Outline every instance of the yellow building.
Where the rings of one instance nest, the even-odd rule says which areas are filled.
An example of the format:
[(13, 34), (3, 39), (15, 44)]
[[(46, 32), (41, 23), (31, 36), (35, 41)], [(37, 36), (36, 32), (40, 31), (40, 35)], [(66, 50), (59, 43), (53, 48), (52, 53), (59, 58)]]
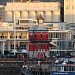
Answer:
[(31, 19), (35, 19), (33, 20), (37, 19), (37, 16), (42, 15), (44, 18), (44, 22), (60, 22), (60, 2), (8, 2), (5, 7), (4, 5), (3, 8), (1, 6), (2, 10), (0, 12), (1, 15), (0, 14), (0, 18), (1, 16), (4, 21), (14, 21), (14, 14), (15, 16), (16, 21), (17, 19), (22, 18), (29, 19), (27, 18)]
[[(28, 51), (28, 44), (29, 40), (28, 33), (28, 29), (33, 26), (38, 25), (37, 20), (37, 18), (40, 14), (44, 19), (44, 24), (43, 22), (42, 24), (43, 21), (39, 21), (41, 22), (41, 25), (42, 25), (47, 28), (48, 28), (49, 32), (48, 30), (49, 35), (50, 36), (48, 36), (50, 40), (53, 40), (49, 43), (54, 45), (50, 45), (50, 52), (54, 51), (55, 52), (60, 52), (64, 50), (66, 51), (67, 50), (65, 46), (65, 49), (61, 46), (58, 44), (56, 43), (58, 42), (63, 44), (64, 41), (64, 44), (67, 39), (69, 42), (71, 40), (70, 36), (71, 37), (70, 31), (65, 29), (67, 28), (66, 27), (67, 23), (59, 23), (60, 21), (60, 3), (58, 2), (9, 2), (5, 5), (7, 6), (4, 6), (0, 7), (1, 11), (0, 12), (0, 16), (2, 19), (2, 21), (7, 21), (5, 22), (1, 22), (0, 27), (0, 49), (2, 54), (4, 54), (4, 51), (8, 51), (10, 52), (14, 49), (18, 50), (18, 51), (23, 49), (27, 49)], [(59, 39), (63, 39), (61, 40), (59, 42)], [(65, 40), (63, 40), (64, 38)]]
[[(18, 50), (27, 49), (28, 47), (28, 32), (27, 28), (29, 28), (22, 25), (20, 27), (20, 25), (16, 27), (15, 25), (14, 27), (14, 23), (10, 24), (10, 23), (9, 23), (4, 22), (0, 23), (0, 50), (3, 55), (4, 53), (4, 51), (7, 51), (11, 52), (9, 51), (14, 49), (14, 46), (15, 46), (16, 51), (18, 48)], [(15, 40), (15, 44), (17, 45), (14, 45), (14, 42)]]
[(75, 23), (75, 0), (64, 0), (64, 22), (73, 23)]

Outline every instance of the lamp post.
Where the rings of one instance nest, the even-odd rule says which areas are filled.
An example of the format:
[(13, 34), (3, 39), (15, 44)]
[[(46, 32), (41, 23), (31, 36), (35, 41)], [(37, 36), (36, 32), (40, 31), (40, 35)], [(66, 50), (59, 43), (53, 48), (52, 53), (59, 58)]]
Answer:
[[(16, 27), (15, 29), (16, 25), (15, 16), (15, 11), (13, 15), (14, 21), (14, 54), (15, 56), (16, 44)], [(14, 0), (13, 0), (13, 4), (14, 2)]]
[(14, 26), (14, 54), (15, 56), (16, 44), (16, 30)]

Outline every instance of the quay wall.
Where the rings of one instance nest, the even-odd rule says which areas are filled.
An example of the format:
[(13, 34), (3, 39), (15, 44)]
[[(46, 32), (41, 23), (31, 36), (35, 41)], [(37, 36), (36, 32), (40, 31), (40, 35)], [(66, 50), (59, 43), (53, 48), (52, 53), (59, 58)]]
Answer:
[(9, 59), (11, 60), (2, 59), (1, 61), (0, 59), (0, 75), (21, 75), (21, 69), (23, 65), (23, 61), (19, 60), (20, 61), (16, 60), (18, 61), (13, 60)]

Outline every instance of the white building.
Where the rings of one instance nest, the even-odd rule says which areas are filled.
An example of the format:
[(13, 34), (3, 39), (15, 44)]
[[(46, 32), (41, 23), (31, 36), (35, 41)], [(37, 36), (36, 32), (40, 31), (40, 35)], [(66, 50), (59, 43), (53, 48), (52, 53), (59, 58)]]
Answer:
[(64, 22), (75, 23), (75, 0), (64, 0)]
[(15, 19), (17, 20), (19, 18), (23, 18), (28, 19), (26, 18), (33, 19), (37, 19), (37, 16), (42, 15), (44, 18), (44, 22), (60, 22), (60, 3), (58, 2), (9, 2), (5, 5), (7, 6), (4, 6), (4, 10), (3, 8), (1, 12), (0, 10), (0, 15), (1, 13), (0, 18), (1, 16), (3, 20), (6, 21), (13, 21), (14, 19), (14, 13), (15, 15)]

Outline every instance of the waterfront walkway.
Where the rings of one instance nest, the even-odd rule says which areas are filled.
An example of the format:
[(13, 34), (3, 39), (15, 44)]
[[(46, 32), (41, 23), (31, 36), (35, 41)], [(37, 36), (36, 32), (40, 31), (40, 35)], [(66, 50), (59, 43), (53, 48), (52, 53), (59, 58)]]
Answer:
[(33, 74), (31, 75), (50, 75), (50, 62), (44, 61), (40, 61), (40, 63), (37, 61), (26, 61), (25, 63), (24, 61), (24, 66), (27, 66), (29, 71)]

